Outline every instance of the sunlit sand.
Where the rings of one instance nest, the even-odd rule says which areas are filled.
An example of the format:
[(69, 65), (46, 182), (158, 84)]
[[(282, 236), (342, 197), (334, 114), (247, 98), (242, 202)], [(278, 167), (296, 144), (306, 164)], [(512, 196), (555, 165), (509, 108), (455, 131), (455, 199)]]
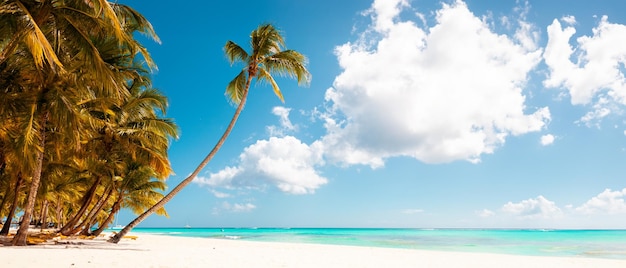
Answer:
[(290, 243), (264, 242), (202, 238), (190, 238), (130, 233), (129, 237), (125, 238), (118, 244), (106, 243), (106, 236), (89, 239), (72, 239), (66, 238), (48, 242), (42, 245), (23, 247), (0, 247), (0, 257), (4, 267), (482, 267), (569, 267), (626, 267), (626, 260), (619, 260), (573, 257), (546, 257), (435, 251), (348, 246)]

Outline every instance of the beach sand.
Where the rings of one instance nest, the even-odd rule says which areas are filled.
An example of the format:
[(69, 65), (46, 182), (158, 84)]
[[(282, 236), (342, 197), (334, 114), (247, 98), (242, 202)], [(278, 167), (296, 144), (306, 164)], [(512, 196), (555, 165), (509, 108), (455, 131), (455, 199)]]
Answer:
[(573, 257), (546, 257), (436, 251), (328, 245), (247, 241), (203, 238), (189, 238), (131, 233), (137, 240), (125, 238), (118, 244), (107, 243), (103, 237), (92, 240), (61, 240), (64, 244), (21, 247), (0, 246), (0, 264), (4, 267), (273, 267), (442, 267), (521, 267), (561, 267), (565, 268), (586, 267), (598, 268), (626, 267), (626, 260), (619, 260)]

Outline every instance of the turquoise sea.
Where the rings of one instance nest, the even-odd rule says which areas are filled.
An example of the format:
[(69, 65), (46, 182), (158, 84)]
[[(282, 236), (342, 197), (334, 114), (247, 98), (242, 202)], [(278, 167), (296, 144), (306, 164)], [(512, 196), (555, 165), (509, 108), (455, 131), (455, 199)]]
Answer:
[(448, 251), (478, 252), (523, 255), (546, 256), (570, 256), (621, 259), (626, 259), (626, 230), (554, 230), (532, 229), (390, 229), (360, 228), (136, 228), (132, 232), (174, 236), (259, 241), (299, 243), (309, 243), (360, 246)]

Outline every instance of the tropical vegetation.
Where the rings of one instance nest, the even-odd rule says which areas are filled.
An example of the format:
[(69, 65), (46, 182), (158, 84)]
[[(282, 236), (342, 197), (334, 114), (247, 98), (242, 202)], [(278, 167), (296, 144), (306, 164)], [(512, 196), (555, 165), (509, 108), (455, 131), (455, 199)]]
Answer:
[(122, 207), (131, 210), (139, 216), (108, 241), (116, 243), (135, 226), (154, 213), (167, 215), (163, 206), (192, 181), (223, 145), (244, 108), (252, 81), (267, 82), (282, 102), (283, 96), (273, 75), (295, 78), (299, 84), (308, 84), (311, 76), (306, 68), (307, 58), (294, 50), (285, 50), (285, 43), (280, 31), (270, 24), (262, 24), (251, 33), (251, 53), (229, 40), (224, 47), (226, 55), (231, 64), (242, 62), (244, 66), (241, 71), (226, 87), (226, 95), (237, 107), (231, 121), (216, 145), (191, 175), (165, 195), (165, 179), (173, 173), (167, 153), (170, 142), (178, 137), (178, 128), (171, 119), (165, 118), (168, 99), (151, 85), (151, 71), (156, 67), (145, 47), (135, 38), (138, 33), (160, 42), (151, 25), (143, 16), (129, 6), (105, 0), (0, 0), (0, 111), (0, 220), (2, 224), (0, 236), (8, 237), (11, 225), (19, 227), (10, 242), (14, 245), (27, 245), (31, 226), (43, 229), (52, 228), (60, 235), (98, 235), (111, 224)]
[[(171, 119), (164, 118), (167, 102), (165, 96), (151, 86), (150, 72), (155, 66), (146, 49), (136, 40), (135, 35), (139, 33), (158, 41), (152, 26), (142, 15), (128, 6), (104, 0), (1, 0), (0, 5), (0, 118), (0, 220), (4, 219), (0, 235), (8, 235), (9, 227), (17, 221), (19, 227), (12, 240), (12, 245), (26, 245), (29, 228), (33, 225), (43, 228), (54, 227), (62, 234), (96, 234), (111, 223), (117, 212), (125, 206), (138, 214), (149, 208), (162, 197), (166, 179), (172, 172), (167, 153), (170, 141), (178, 136), (178, 129)], [(161, 208), (157, 213), (166, 214)]]

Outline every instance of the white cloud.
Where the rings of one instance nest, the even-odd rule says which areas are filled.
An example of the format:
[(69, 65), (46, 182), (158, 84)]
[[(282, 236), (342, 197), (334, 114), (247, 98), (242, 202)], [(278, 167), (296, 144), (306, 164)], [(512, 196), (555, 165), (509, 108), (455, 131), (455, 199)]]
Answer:
[(619, 214), (626, 213), (626, 203), (624, 199), (626, 196), (626, 187), (622, 191), (613, 191), (609, 189), (605, 189), (603, 192), (592, 198), (582, 205), (576, 208), (576, 211), (586, 214), (604, 213), (613, 214)]
[(544, 146), (550, 145), (554, 143), (555, 139), (555, 136), (551, 134), (547, 134), (542, 136), (541, 135), (540, 143)]
[[(547, 27), (548, 37), (548, 43), (545, 50), (544, 59), (550, 70), (549, 75), (544, 82), (545, 87), (566, 89), (571, 97), (571, 103), (575, 105), (590, 105), (590, 111), (582, 117), (580, 121), (588, 125), (593, 121), (598, 121), (612, 113), (620, 113), (626, 103), (626, 80), (624, 76), (623, 68), (626, 63), (626, 37), (626, 25), (609, 23), (607, 16), (603, 16), (597, 27), (593, 28), (593, 35), (578, 37), (574, 48), (570, 44), (570, 40), (576, 32), (575, 28), (571, 26), (563, 28), (560, 22), (555, 19), (551, 25)], [(564, 19), (565, 22), (571, 25), (572, 19)]]
[(274, 185), (281, 191), (292, 194), (307, 194), (314, 193), (317, 188), (327, 183), (327, 179), (323, 177), (315, 170), (315, 166), (323, 164), (322, 153), (318, 142), (310, 146), (291, 136), (281, 138), (273, 137), (268, 140), (260, 140), (245, 149), (239, 157), (239, 165), (235, 167), (227, 167), (215, 173), (210, 174), (208, 179), (204, 178), (197, 178), (194, 182), (211, 187), (220, 187), (228, 189), (246, 188), (257, 189), (262, 189), (268, 184)]
[(206, 185), (212, 187), (225, 186), (229, 186), (232, 179), (237, 176), (242, 172), (242, 169), (237, 167), (227, 167), (222, 170), (216, 173), (211, 174), (209, 178), (201, 176), (194, 178), (193, 182), (202, 185)]
[(476, 214), (481, 217), (486, 218), (490, 217), (495, 216), (495, 212), (492, 211), (488, 209), (482, 209), (484, 210), (476, 211)]
[(220, 198), (226, 198), (231, 197), (231, 195), (227, 193), (221, 192), (213, 189), (213, 190), (210, 191), (214, 194), (215, 197)]
[(526, 50), (537, 50), (537, 43), (540, 37), (540, 33), (536, 30), (534, 25), (526, 21), (526, 17), (530, 10), (530, 5), (528, 1), (525, 1), (522, 6), (517, 7), (516, 10), (519, 14), (518, 24), (519, 26), (514, 35), (514, 36)]
[(372, 4), (372, 8), (368, 12), (369, 14), (373, 14), (374, 22), (374, 26), (377, 31), (384, 31), (396, 26), (394, 21), (402, 9), (409, 6), (408, 0), (377, 0)]
[(582, 117), (578, 121), (577, 119), (576, 123), (581, 123), (589, 127), (594, 126), (600, 127), (599, 126), (600, 120), (606, 117), (610, 114), (611, 114), (611, 109), (604, 107), (602, 107), (602, 103), (606, 103), (606, 99), (602, 99), (599, 103), (594, 104), (592, 110), (588, 112)]
[(560, 208), (557, 207), (554, 202), (551, 201), (542, 196), (539, 196), (535, 199), (531, 198), (531, 199), (524, 200), (518, 203), (509, 202), (502, 207), (502, 211), (512, 214), (524, 219), (552, 218), (561, 217), (563, 214)]
[(507, 136), (524, 134), (541, 130), (550, 119), (549, 108), (528, 109), (525, 105), (525, 97), (522, 93), (528, 74), (541, 60), (541, 49), (534, 49), (532, 43), (536, 34), (529, 25), (522, 25), (515, 38), (496, 34), (482, 20), (471, 13), (461, 0), (451, 5), (444, 4), (436, 16), (436, 25), (426, 30), (419, 27), (413, 21), (400, 21), (399, 16), (402, 9), (408, 6), (407, 1), (390, 1), (376, 0), (372, 8), (374, 25), (369, 30), (377, 33), (380, 40), (362, 40), (337, 47), (336, 53), (343, 71), (335, 80), (332, 88), (325, 93), (330, 112), (324, 116), (327, 135), (321, 140), (328, 160), (346, 165), (363, 164), (376, 168), (384, 165), (385, 157), (408, 156), (430, 164), (462, 160), (478, 162), (482, 154), (489, 154), (504, 144)]
[(284, 134), (296, 130), (296, 126), (290, 121), (289, 116), (291, 109), (280, 106), (277, 106), (272, 109), (273, 114), (279, 117), (280, 126), (267, 126), (270, 136), (277, 136), (281, 137), (286, 135)]
[(246, 204), (234, 204), (229, 206), (229, 210), (233, 211), (234, 212), (247, 212), (252, 210), (256, 208), (257, 207), (253, 204), (249, 203), (244, 203)]
[(576, 20), (574, 16), (570, 15), (566, 16), (565, 16), (561, 18), (562, 21), (570, 25), (574, 25), (576, 24)]
[(217, 215), (224, 211), (235, 213), (238, 213), (249, 212), (255, 209), (256, 209), (256, 205), (255, 205), (251, 203), (242, 203), (244, 204), (236, 203), (232, 204), (228, 202), (223, 202), (220, 207), (217, 207), (213, 208), (213, 214)]

